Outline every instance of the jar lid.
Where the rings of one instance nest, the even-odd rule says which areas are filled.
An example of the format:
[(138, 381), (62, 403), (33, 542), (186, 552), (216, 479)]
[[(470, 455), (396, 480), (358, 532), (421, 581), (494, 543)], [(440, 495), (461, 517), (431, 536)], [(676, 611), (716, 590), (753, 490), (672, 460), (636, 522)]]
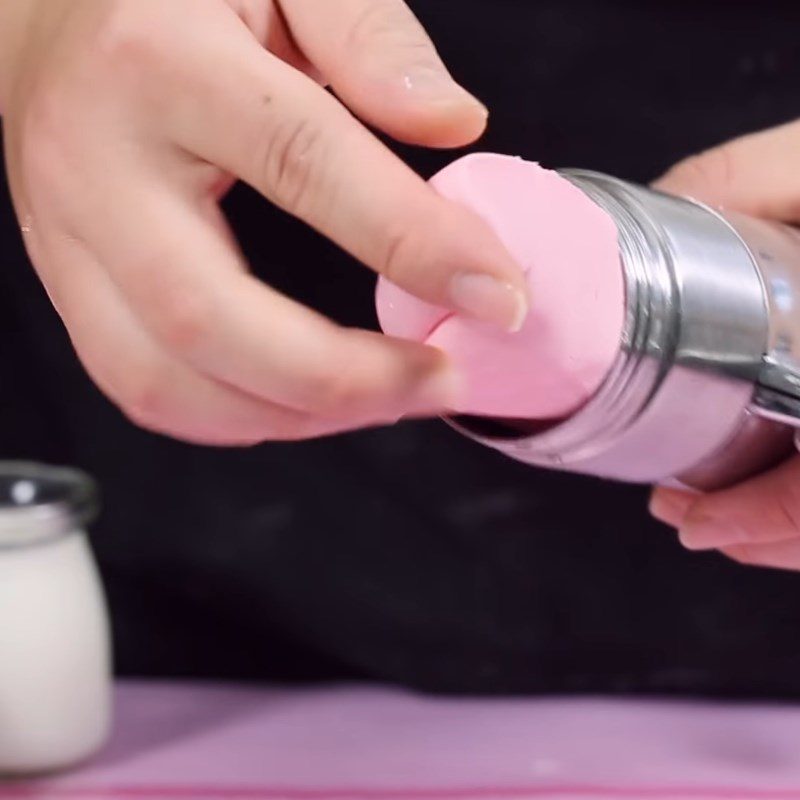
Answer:
[(95, 517), (98, 505), (98, 494), (95, 482), (86, 474), (76, 469), (23, 462), (0, 462), (0, 550), (24, 548), (45, 543), (80, 530)]

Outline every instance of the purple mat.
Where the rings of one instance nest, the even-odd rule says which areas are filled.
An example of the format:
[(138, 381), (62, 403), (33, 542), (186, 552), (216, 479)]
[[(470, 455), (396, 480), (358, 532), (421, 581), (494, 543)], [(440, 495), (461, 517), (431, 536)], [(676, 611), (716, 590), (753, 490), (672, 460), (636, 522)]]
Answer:
[(308, 691), (274, 691), (227, 687), (127, 683), (118, 689), (116, 734), (107, 749), (92, 764), (72, 774), (30, 784), (0, 785), (0, 799), (59, 798), (66, 800), (474, 800), (779, 800), (800, 799), (800, 707), (556, 699), (506, 700), (435, 699), (370, 688)]

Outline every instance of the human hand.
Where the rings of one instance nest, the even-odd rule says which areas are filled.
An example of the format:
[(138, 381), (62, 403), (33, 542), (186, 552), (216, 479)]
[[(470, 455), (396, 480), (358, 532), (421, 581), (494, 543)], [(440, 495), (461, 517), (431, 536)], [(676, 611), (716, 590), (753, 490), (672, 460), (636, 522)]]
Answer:
[[(0, 10), (0, 88), (10, 185), (29, 254), (85, 366), (100, 388), (140, 426), (195, 442), (230, 444), (307, 437), (446, 410), (455, 380), (441, 352), (365, 331), (345, 330), (251, 277), (217, 203), (236, 177), (244, 180), (274, 203), (313, 226), (369, 266), (421, 298), (508, 328), (520, 325), (527, 308), (524, 276), (503, 247), (478, 216), (437, 196), (351, 114), (405, 142), (444, 147), (465, 145), (485, 129), (486, 109), (450, 78), (427, 35), (401, 0), (5, 0)], [(334, 88), (341, 102), (319, 85), (321, 77)]]
[[(773, 470), (726, 490), (702, 495), (694, 495), (670, 489), (656, 489), (651, 500), (651, 511), (657, 518), (678, 529), (681, 542), (691, 550), (716, 549), (740, 563), (800, 571), (800, 456), (795, 456)], [(741, 138), (679, 164), (657, 182), (658, 188), (677, 194), (687, 195), (715, 206), (739, 210), (755, 216), (793, 223), (800, 223), (800, 121)]]

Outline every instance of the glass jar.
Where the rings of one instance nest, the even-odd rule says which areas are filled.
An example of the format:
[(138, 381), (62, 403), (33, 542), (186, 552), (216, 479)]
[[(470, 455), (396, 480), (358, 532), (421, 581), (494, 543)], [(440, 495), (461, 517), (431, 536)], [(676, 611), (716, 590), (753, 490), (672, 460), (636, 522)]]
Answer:
[(97, 513), (97, 491), (91, 478), (76, 470), (21, 463), (0, 463), (0, 775), (32, 774), (64, 768), (87, 757), (103, 743), (109, 730), (111, 677), (109, 625), (101, 583), (84, 529)]

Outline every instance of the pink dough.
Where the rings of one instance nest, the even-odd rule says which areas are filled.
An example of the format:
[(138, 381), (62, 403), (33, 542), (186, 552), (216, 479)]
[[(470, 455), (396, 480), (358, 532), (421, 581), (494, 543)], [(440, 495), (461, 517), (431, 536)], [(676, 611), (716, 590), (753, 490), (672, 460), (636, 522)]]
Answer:
[(569, 181), (535, 163), (501, 155), (478, 154), (459, 159), (434, 177), (431, 184), (444, 196), (470, 207), (488, 222), (525, 271), (530, 289), (531, 311), (521, 331), (512, 335), (421, 301), (383, 279), (377, 289), (377, 309), (382, 328), (387, 334), (426, 342), (447, 352), (462, 376), (462, 392), (454, 412), (507, 418), (550, 419), (565, 417), (590, 398), (604, 380), (618, 350), (623, 326), (625, 299), (616, 228), (612, 218)]

